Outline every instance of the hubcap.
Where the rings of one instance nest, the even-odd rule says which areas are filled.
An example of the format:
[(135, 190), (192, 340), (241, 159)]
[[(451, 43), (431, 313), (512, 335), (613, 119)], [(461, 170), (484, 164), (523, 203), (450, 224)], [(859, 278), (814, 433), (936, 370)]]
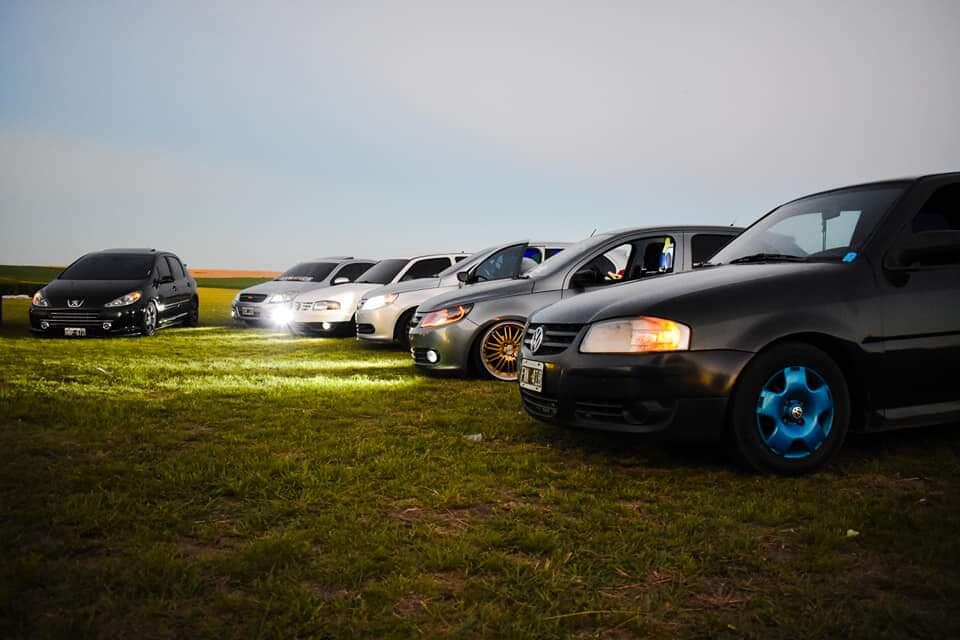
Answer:
[(830, 434), (834, 417), (834, 403), (830, 388), (822, 376), (813, 369), (798, 366), (784, 368), (769, 379), (760, 392), (756, 411), (758, 431), (764, 444), (776, 455), (791, 459), (805, 458), (819, 449)]
[(156, 310), (153, 304), (148, 304), (144, 312), (145, 316), (144, 323), (147, 328), (151, 328), (155, 325), (156, 319)]
[(491, 375), (500, 380), (511, 381), (517, 378), (517, 359), (520, 349), (523, 327), (515, 323), (504, 323), (495, 327), (488, 332), (481, 346), (481, 359), (484, 366)]

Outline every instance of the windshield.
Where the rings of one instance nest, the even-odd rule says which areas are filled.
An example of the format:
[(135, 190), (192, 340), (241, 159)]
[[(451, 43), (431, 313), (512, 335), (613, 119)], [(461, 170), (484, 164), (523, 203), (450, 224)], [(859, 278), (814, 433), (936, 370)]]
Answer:
[(519, 277), (523, 278), (538, 278), (561, 270), (580, 259), (596, 247), (608, 241), (614, 234), (608, 233), (593, 235), (567, 247), (554, 257), (543, 262), (534, 268)]
[(300, 263), (282, 273), (276, 280), (281, 281), (319, 282), (327, 278), (337, 263), (319, 262), (311, 263)]
[(152, 255), (124, 254), (96, 254), (83, 257), (69, 267), (60, 274), (59, 278), (66, 280), (144, 280), (149, 277), (156, 257)]
[(459, 272), (471, 269), (487, 255), (502, 245), (496, 245), (477, 252), (441, 271), (436, 277), (441, 278), (455, 274)]
[(840, 260), (849, 253), (858, 251), (877, 225), (883, 215), (904, 191), (904, 186), (885, 186), (853, 189), (804, 198), (781, 206), (753, 225), (714, 256), (709, 263), (715, 265), (740, 261), (761, 260)]
[(361, 283), (382, 284), (389, 284), (410, 260), (404, 259), (389, 259), (381, 261), (364, 273), (357, 282)]

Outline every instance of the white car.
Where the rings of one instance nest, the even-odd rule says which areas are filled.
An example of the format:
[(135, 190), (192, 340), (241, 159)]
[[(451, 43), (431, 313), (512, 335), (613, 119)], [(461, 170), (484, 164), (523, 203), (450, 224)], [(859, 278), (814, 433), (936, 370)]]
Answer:
[(376, 264), (375, 260), (341, 256), (316, 259), (298, 264), (285, 271), (274, 280), (253, 286), (240, 291), (235, 297), (232, 304), (231, 315), (235, 323), (247, 326), (285, 326), (291, 317), (291, 303), (298, 293), (322, 287), (351, 283)]
[(421, 279), (380, 287), (367, 293), (361, 301), (356, 313), (356, 331), (358, 340), (369, 343), (398, 344), (404, 348), (409, 348), (408, 328), (417, 306), (434, 296), (476, 282), (516, 277), (562, 251), (569, 243), (552, 243), (515, 241), (487, 248), (450, 267), (433, 278)]
[(288, 325), (291, 332), (296, 335), (317, 335), (321, 336), (350, 335), (355, 334), (355, 314), (359, 301), (366, 293), (381, 286), (434, 276), (468, 257), (464, 252), (426, 255), (410, 259), (387, 259), (379, 262), (351, 284), (314, 288), (295, 296), (292, 307), (292, 316)]

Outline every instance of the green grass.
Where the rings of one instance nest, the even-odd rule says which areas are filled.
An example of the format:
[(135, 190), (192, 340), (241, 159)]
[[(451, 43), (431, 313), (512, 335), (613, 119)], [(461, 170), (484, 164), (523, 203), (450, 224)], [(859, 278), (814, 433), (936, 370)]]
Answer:
[[(0, 291), (3, 291), (5, 286), (18, 285), (44, 285), (59, 275), (63, 268), (59, 267), (31, 266), (7, 265), (0, 265)], [(270, 278), (260, 278), (241, 277), (237, 278), (197, 278), (197, 286), (207, 288), (244, 289), (270, 280)]]
[[(558, 430), (531, 421), (522, 412), (512, 385), (420, 377), (402, 352), (362, 348), (352, 340), (294, 339), (277, 333), (226, 328), (231, 290), (202, 290), (203, 328), (162, 331), (150, 339), (38, 340), (26, 335), (26, 301), (6, 301), (0, 351), (0, 637), (176, 637), (353, 638), (365, 636), (606, 637), (957, 637), (960, 631), (960, 430), (945, 428), (851, 438), (839, 461), (827, 471), (802, 480), (761, 477), (737, 470), (712, 450), (684, 450), (636, 438)], [(480, 443), (464, 438), (482, 432)]]

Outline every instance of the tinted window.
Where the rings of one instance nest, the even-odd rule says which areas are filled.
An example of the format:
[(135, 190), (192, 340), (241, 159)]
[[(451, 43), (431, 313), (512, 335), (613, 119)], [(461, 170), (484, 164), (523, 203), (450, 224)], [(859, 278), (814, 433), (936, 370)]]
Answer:
[(518, 272), (523, 255), (527, 245), (520, 244), (509, 247), (495, 253), (479, 264), (472, 273), (474, 279), (480, 281), (489, 281), (507, 278), (513, 278)]
[(96, 254), (82, 258), (67, 268), (59, 277), (62, 279), (75, 280), (144, 280), (150, 275), (154, 262), (154, 256), (148, 255), (122, 254)]
[(379, 262), (360, 277), (356, 282), (375, 284), (389, 284), (407, 264), (409, 261), (406, 259), (387, 259)]
[(185, 278), (185, 272), (179, 260), (172, 256), (166, 256), (166, 260), (169, 266), (170, 272), (175, 279), (178, 280)]
[(885, 186), (844, 190), (805, 198), (783, 205), (749, 228), (714, 256), (711, 262), (719, 264), (758, 254), (781, 254), (794, 257), (838, 260), (851, 250), (857, 251), (873, 231), (883, 215), (903, 192), (903, 187)]
[(326, 262), (310, 262), (298, 264), (282, 273), (277, 279), (283, 281), (302, 281), (306, 282), (313, 281), (318, 282), (327, 278), (336, 265), (336, 263)]
[(364, 273), (369, 270), (374, 263), (362, 262), (364, 263), (354, 263), (346, 265), (339, 270), (334, 276), (334, 278), (347, 277), (349, 282), (353, 282)]
[(542, 255), (541, 250), (537, 247), (527, 247), (524, 253), (523, 257), (527, 259), (535, 261), (536, 263), (540, 263), (542, 260)]
[(164, 279), (172, 276), (172, 272), (169, 267), (169, 264), (164, 257), (158, 257), (156, 261), (155, 270), (156, 268), (156, 275), (158, 279)]
[(561, 248), (547, 248), (546, 251), (546, 259), (548, 259), (556, 255), (562, 251), (564, 250)]
[(403, 276), (401, 281), (406, 281), (421, 278), (433, 277), (451, 265), (451, 260), (445, 257), (443, 258), (433, 258), (420, 260), (414, 263), (410, 268)]
[(915, 233), (931, 231), (960, 231), (960, 183), (939, 188), (924, 205), (914, 218), (912, 224), (912, 229)]
[(721, 249), (733, 240), (734, 236), (707, 234), (698, 234), (693, 237), (691, 242), (692, 256), (692, 261), (694, 265), (706, 263)]
[(467, 256), (461, 255), (460, 256), (456, 256), (454, 257), (454, 261), (455, 263), (459, 263), (467, 258)]

